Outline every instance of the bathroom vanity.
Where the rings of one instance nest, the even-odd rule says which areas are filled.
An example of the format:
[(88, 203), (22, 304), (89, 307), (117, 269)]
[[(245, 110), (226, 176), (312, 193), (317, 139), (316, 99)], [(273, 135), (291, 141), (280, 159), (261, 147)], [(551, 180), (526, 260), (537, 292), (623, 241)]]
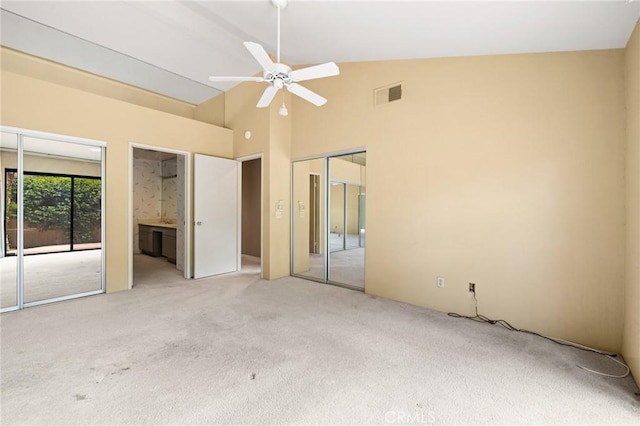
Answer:
[(172, 264), (176, 262), (176, 223), (167, 223), (159, 221), (140, 221), (138, 225), (139, 229), (139, 247), (142, 253), (156, 257), (163, 256), (167, 258)]

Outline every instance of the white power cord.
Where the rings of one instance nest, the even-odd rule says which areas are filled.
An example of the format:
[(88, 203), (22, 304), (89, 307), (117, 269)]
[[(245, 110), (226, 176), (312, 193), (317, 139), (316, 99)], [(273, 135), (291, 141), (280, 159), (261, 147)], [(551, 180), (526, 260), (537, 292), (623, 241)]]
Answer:
[(576, 343), (559, 338), (551, 337), (527, 330), (523, 329), (519, 329), (513, 326), (504, 320), (493, 320), (478, 313), (478, 301), (476, 297), (476, 293), (474, 288), (473, 295), (475, 302), (475, 316), (466, 316), (451, 312), (448, 315), (455, 318), (466, 318), (478, 322), (501, 325), (511, 331), (516, 331), (534, 335), (540, 337), (547, 339), (561, 345), (572, 347), (604, 355), (626, 368), (626, 373), (622, 375), (614, 375), (597, 371), (580, 365), (575, 365), (579, 368), (598, 375), (615, 378), (624, 378), (630, 374), (630, 368), (624, 363), (613, 358), (618, 354), (603, 351)]
[(615, 362), (623, 366), (626, 370), (625, 374), (621, 375), (614, 375), (597, 371), (580, 365), (576, 365), (576, 367), (595, 374), (607, 377), (616, 378), (624, 378), (630, 374), (630, 368), (624, 363), (614, 358), (617, 354), (611, 352), (607, 352), (601, 351), (597, 349), (586, 346), (559, 338), (544, 336), (551, 340), (564, 343), (573, 346), (594, 352), (605, 356)]
[(626, 373), (622, 375), (614, 375), (597, 371), (580, 365), (575, 365), (579, 368), (592, 373), (595, 374), (607, 377), (616, 378), (624, 378), (630, 374), (630, 368), (624, 363), (620, 361), (619, 361), (611, 356), (607, 355), (607, 359), (608, 358), (617, 363), (621, 365), (626, 368)]

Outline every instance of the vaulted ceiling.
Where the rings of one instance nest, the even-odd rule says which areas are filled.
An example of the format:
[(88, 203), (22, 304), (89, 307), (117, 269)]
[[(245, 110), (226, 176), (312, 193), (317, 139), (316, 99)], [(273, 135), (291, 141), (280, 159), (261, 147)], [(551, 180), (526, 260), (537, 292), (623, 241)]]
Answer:
[[(211, 83), (208, 75), (253, 75), (261, 69), (243, 46), (243, 40), (261, 43), (272, 54), (276, 49), (276, 9), (269, 0), (249, 1), (210, 1), (1, 1), (2, 45), (120, 81), (193, 104), (198, 104), (232, 87), (233, 83)], [(566, 1), (319, 1), (290, 0), (282, 15), (282, 60), (290, 64), (312, 64), (330, 61), (340, 62), (584, 50), (624, 48), (640, 15), (640, 0)]]

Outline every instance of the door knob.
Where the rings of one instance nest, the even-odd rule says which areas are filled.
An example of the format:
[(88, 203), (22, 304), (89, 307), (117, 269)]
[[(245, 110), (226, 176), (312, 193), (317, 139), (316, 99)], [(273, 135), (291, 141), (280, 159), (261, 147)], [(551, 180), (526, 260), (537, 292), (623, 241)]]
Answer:
[(197, 226), (201, 226), (202, 224), (202, 222), (201, 221), (197, 221), (196, 224)]

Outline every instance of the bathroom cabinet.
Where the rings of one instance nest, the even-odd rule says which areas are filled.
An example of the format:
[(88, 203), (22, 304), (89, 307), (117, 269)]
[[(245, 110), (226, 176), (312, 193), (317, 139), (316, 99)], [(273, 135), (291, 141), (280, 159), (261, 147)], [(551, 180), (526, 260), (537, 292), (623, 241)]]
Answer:
[(162, 255), (162, 233), (157, 231), (153, 227), (144, 225), (139, 225), (139, 247), (141, 251), (145, 254), (157, 257)]
[(169, 261), (175, 263), (176, 261), (176, 229), (164, 229), (162, 235), (162, 256), (166, 257)]
[(156, 257), (163, 256), (167, 258), (170, 262), (176, 263), (176, 231), (175, 226), (170, 226), (163, 224), (139, 224), (139, 247), (142, 253)]

